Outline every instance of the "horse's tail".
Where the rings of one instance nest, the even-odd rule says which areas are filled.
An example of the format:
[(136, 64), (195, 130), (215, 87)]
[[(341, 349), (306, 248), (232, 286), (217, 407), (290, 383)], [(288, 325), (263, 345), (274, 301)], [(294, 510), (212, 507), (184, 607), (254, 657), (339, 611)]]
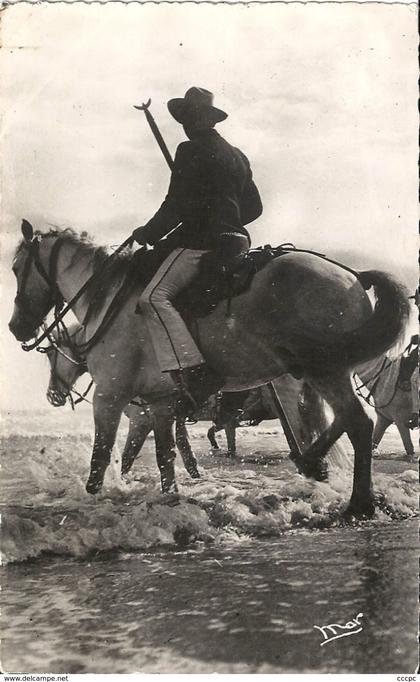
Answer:
[(407, 289), (390, 275), (381, 271), (371, 270), (358, 273), (358, 279), (366, 291), (373, 286), (376, 299), (373, 314), (362, 326), (341, 336), (333, 345), (326, 344), (311, 350), (312, 358), (316, 363), (343, 364), (353, 368), (357, 365), (383, 354), (398, 343), (402, 343), (406, 334), (410, 312), (410, 306)]
[(410, 314), (410, 303), (408, 297), (408, 292), (404, 286), (387, 273), (375, 270), (370, 270), (359, 273), (358, 277), (363, 287), (367, 290), (373, 287), (376, 299), (373, 313), (363, 326), (354, 331), (347, 341), (345, 350), (347, 358), (354, 364), (365, 361), (378, 356), (387, 351), (403, 339), (406, 333)]

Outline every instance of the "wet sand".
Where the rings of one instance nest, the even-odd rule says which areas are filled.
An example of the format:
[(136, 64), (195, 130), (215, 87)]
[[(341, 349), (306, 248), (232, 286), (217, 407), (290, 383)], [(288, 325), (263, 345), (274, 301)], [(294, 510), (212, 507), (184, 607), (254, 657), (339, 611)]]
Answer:
[[(337, 529), (326, 531), (295, 531), (275, 540), (259, 540), (217, 550), (213, 548), (96, 558), (87, 562), (53, 559), (9, 566), (3, 585), (8, 604), (4, 616), (9, 625), (3, 639), (3, 662), (7, 671), (127, 673), (136, 672), (308, 672), (407, 673), (416, 670), (416, 555), (417, 522), (408, 521), (386, 527)], [(362, 612), (363, 632), (320, 646), (323, 636), (314, 626), (346, 622)]]

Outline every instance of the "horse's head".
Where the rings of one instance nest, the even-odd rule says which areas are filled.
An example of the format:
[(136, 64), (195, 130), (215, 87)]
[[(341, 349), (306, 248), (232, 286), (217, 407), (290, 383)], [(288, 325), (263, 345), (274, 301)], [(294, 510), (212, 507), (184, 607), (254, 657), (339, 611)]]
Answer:
[(75, 344), (75, 335), (72, 328), (69, 328), (68, 333), (64, 336), (54, 331), (50, 338), (51, 344), (48, 348), (44, 349), (50, 365), (50, 377), (47, 392), (47, 398), (51, 405), (56, 406), (61, 406), (65, 405), (67, 399), (77, 379), (87, 371), (85, 360), (77, 351), (77, 347)]
[(22, 224), (23, 239), (17, 248), (12, 268), (17, 280), (17, 291), (14, 303), (14, 309), (9, 325), (10, 330), (18, 341), (27, 341), (34, 336), (46, 316), (58, 299), (58, 291), (55, 282), (55, 276), (52, 274), (55, 244), (56, 240), (45, 239), (39, 234), (34, 234), (32, 225), (24, 220)]

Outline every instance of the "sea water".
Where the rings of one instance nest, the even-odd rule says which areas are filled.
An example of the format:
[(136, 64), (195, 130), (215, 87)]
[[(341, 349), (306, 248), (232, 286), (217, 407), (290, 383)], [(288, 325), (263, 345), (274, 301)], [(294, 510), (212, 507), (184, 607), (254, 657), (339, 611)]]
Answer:
[[(352, 460), (347, 442), (330, 460), (329, 482), (314, 482), (299, 475), (287, 457), (287, 446), (280, 429), (268, 421), (253, 429), (238, 429), (238, 457), (235, 461), (209, 451), (204, 423), (188, 428), (203, 477), (191, 480), (177, 457), (178, 498), (161, 496), (152, 438), (148, 439), (128, 478), (123, 481), (118, 473), (126, 429), (123, 423), (102, 493), (92, 498), (85, 491), (92, 444), (91, 412), (72, 413), (51, 408), (48, 412), (8, 414), (4, 420), (2, 468), (3, 645), (2, 660), (5, 671), (62, 672), (411, 672), (416, 668), (416, 552), (417, 478), (413, 465), (404, 461), (402, 445), (393, 431), (387, 438), (382, 456), (374, 462), (374, 485), (380, 504), (374, 519), (349, 525), (342, 520), (352, 487)], [(362, 631), (325, 644), (319, 627), (332, 623), (344, 624), (362, 612)]]

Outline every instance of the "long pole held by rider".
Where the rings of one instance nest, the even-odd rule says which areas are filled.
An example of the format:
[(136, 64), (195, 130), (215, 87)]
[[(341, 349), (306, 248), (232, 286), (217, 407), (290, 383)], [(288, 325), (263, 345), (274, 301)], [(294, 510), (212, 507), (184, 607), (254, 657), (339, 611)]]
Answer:
[[(294, 432), (292, 425), (289, 420), (281, 402), (280, 398), (276, 389), (271, 381), (269, 386), (272, 402), (278, 414), (283, 427), (287, 432), (287, 436), (290, 446), (298, 455), (302, 454), (301, 446)], [(147, 102), (140, 105), (134, 105), (134, 108), (144, 112), (147, 121), (161, 151), (171, 171), (174, 165), (173, 160), (166, 144), (162, 136), (154, 118), (150, 111), (151, 99), (150, 97)]]

